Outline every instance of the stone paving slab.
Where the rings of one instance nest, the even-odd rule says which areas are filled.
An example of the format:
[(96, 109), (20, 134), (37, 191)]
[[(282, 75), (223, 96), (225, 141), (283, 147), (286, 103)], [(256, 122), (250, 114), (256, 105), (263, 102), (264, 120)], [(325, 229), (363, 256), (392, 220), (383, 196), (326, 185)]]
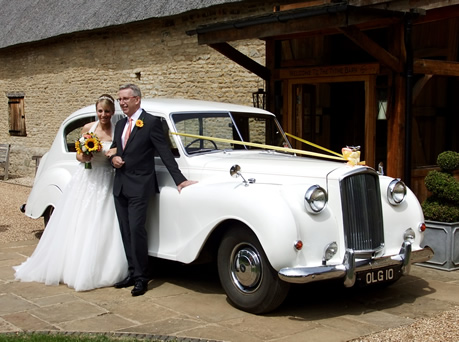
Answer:
[(19, 332), (23, 331), (22, 329), (17, 326), (13, 324), (12, 324), (1, 317), (0, 318), (0, 332), (3, 333)]
[(18, 296), (13, 293), (2, 293), (0, 296), (0, 316), (7, 314), (31, 310), (35, 309), (37, 306), (25, 300)]
[(99, 315), (106, 314), (107, 311), (91, 303), (83, 301), (74, 301), (65, 303), (52, 305), (41, 308), (37, 308), (30, 311), (33, 315), (45, 321), (50, 323), (59, 325), (69, 321), (80, 320), (88, 318), (93, 318)]
[(12, 267), (23, 261), (34, 249), (36, 241), (22, 242), (0, 245), (0, 333), (27, 331), (90, 332), (100, 332), (111, 334), (153, 336), (175, 336), (179, 338), (219, 341), (275, 342), (300, 341), (343, 342), (377, 332), (410, 324), (417, 319), (435, 315), (459, 305), (459, 272), (448, 272), (417, 266), (412, 266), (412, 273), (391, 286), (383, 288), (346, 289), (335, 282), (294, 286), (284, 304), (276, 311), (266, 315), (258, 316), (237, 310), (229, 304), (219, 282), (217, 273), (207, 267), (186, 266), (168, 263), (164, 267), (158, 266), (155, 277), (149, 284), (149, 290), (144, 296), (132, 297), (129, 289), (104, 288), (83, 292), (76, 292), (64, 285), (49, 286), (39, 283), (23, 283), (15, 281)]
[(6, 321), (10, 323), (22, 331), (44, 331), (59, 330), (56, 326), (50, 324), (27, 312), (21, 312), (17, 313), (3, 315), (2, 318)]
[(338, 317), (328, 318), (322, 320), (318, 320), (317, 323), (321, 329), (328, 329), (338, 331), (345, 332), (351, 336), (361, 336), (369, 333), (373, 333), (381, 330), (381, 326), (378, 324), (376, 324), (370, 320), (360, 320), (359, 317), (361, 316), (343, 315)]
[(136, 332), (158, 334), (163, 334), (175, 336), (183, 332), (202, 327), (206, 326), (208, 324), (206, 322), (198, 319), (194, 319), (190, 317), (184, 316), (178, 316), (166, 319), (158, 320), (144, 324), (139, 325), (134, 327), (123, 329), (123, 331), (128, 332)]
[(69, 331), (92, 332), (107, 332), (119, 330), (122, 331), (132, 326), (137, 326), (136, 324), (118, 315), (108, 313), (98, 314), (98, 315), (82, 319), (77, 316), (73, 320), (65, 322), (59, 325), (62, 330)]

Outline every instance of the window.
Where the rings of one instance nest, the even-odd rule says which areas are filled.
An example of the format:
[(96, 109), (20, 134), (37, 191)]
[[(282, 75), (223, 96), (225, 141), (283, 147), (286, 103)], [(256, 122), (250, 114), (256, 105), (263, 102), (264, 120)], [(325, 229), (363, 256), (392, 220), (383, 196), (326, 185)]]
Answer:
[(82, 132), (83, 127), (88, 123), (95, 120), (94, 115), (89, 117), (83, 117), (71, 122), (66, 126), (64, 130), (64, 134), (65, 148), (67, 152), (76, 152), (75, 143), (80, 137)]
[[(190, 136), (179, 136), (187, 154), (217, 152), (223, 150), (227, 150), (270, 149), (266, 146), (248, 145), (234, 143), (238, 141), (263, 145), (273, 145), (279, 147), (290, 147), (288, 141), (286, 140), (278, 123), (274, 116), (262, 114), (237, 112), (210, 113), (202, 113), (195, 112), (191, 113), (174, 113), (172, 117), (176, 129), (178, 133), (187, 134)], [(210, 139), (200, 138), (199, 136), (218, 138), (218, 141)]]
[(12, 93), (7, 95), (8, 99), (9, 119), (9, 131), (10, 135), (17, 136), (27, 136), (26, 129), (25, 121), (24, 102), (24, 93)]

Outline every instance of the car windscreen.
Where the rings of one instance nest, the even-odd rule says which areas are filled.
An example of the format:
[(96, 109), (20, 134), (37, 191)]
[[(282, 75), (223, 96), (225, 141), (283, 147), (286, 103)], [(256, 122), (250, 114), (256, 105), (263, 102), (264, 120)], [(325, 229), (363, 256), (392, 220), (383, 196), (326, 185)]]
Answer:
[[(277, 121), (274, 116), (254, 113), (234, 112), (216, 113), (180, 113), (172, 114), (172, 118), (176, 131), (181, 134), (180, 138), (184, 148), (188, 154), (211, 152), (226, 150), (270, 149), (267, 145), (271, 145), (279, 147), (289, 147), (288, 143)], [(244, 145), (236, 142), (254, 143), (255, 145), (248, 144)]]

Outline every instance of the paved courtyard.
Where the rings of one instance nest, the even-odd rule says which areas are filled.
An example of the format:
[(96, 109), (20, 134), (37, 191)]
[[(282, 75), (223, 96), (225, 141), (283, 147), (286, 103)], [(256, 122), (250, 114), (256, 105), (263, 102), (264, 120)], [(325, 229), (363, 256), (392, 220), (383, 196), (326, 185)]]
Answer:
[[(28, 331), (54, 331), (97, 332), (126, 335), (162, 337), (193, 338), (197, 340), (230, 341), (367, 341), (388, 340), (387, 333), (392, 334), (391, 341), (402, 341), (407, 339), (406, 330), (430, 327), (428, 332), (422, 331), (423, 339), (416, 339), (416, 335), (408, 335), (409, 340), (420, 341), (459, 341), (458, 325), (459, 321), (459, 271), (447, 272), (419, 266), (412, 267), (412, 273), (391, 286), (383, 288), (360, 288), (346, 289), (334, 282), (295, 286), (282, 306), (270, 315), (258, 316), (239, 311), (229, 304), (219, 282), (216, 270), (208, 265), (183, 265), (171, 262), (154, 261), (154, 278), (149, 285), (149, 290), (144, 296), (132, 297), (129, 289), (104, 288), (86, 292), (76, 292), (64, 285), (48, 286), (38, 283), (23, 283), (15, 281), (12, 266), (20, 264), (33, 252), (43, 223), (35, 220), (24, 240), (0, 242), (0, 333)], [(30, 189), (24, 186), (0, 182), (0, 193), (3, 199), (0, 209), (3, 216), (0, 220), (0, 235), (18, 231), (32, 220), (18, 216), (5, 206), (5, 202), (17, 201), (13, 207), (25, 199)]]

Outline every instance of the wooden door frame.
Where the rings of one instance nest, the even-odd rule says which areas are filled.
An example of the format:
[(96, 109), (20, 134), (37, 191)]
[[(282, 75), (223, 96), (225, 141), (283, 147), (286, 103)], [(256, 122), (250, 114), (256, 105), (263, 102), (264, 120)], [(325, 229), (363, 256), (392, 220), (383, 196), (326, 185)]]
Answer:
[(361, 160), (365, 160), (366, 164), (374, 168), (376, 167), (376, 128), (377, 114), (376, 91), (376, 74), (366, 74), (368, 75), (331, 76), (307, 77), (286, 79), (285, 81), (287, 86), (284, 89), (283, 99), (287, 99), (287, 108), (283, 108), (287, 110), (287, 115), (284, 115), (283, 124), (285, 130), (289, 132), (293, 126), (293, 105), (292, 86), (299, 84), (335, 83), (360, 82), (364, 82), (365, 100), (365, 132), (364, 137), (365, 155), (361, 156)]

